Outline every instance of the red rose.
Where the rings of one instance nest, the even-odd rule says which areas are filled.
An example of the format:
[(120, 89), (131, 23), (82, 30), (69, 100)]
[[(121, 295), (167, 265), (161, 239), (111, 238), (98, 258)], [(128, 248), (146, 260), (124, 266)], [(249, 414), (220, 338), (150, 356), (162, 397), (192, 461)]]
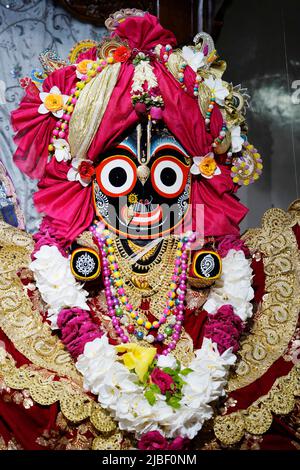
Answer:
[(113, 56), (115, 62), (123, 62), (127, 61), (130, 58), (131, 54), (131, 50), (124, 46), (120, 46), (114, 51)]
[(166, 394), (166, 392), (171, 390), (171, 385), (174, 384), (173, 378), (168, 374), (164, 372), (160, 369), (158, 368), (154, 368), (150, 376), (152, 383), (156, 384), (159, 387), (162, 394)]
[(82, 161), (79, 165), (78, 167), (78, 171), (80, 176), (83, 180), (87, 180), (87, 181), (91, 179), (95, 172), (94, 168), (91, 163), (90, 163), (86, 161)]
[(151, 450), (168, 449), (168, 441), (157, 431), (151, 431), (143, 435), (138, 443), (138, 448), (141, 450)]

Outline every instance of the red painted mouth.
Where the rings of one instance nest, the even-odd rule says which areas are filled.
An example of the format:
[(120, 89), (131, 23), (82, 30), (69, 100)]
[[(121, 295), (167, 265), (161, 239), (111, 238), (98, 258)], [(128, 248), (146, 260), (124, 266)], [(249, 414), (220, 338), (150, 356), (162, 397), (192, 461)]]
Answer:
[(129, 216), (128, 213), (128, 207), (126, 206), (123, 207), (121, 212), (123, 220), (125, 221), (127, 225), (138, 226), (150, 226), (156, 224), (161, 220), (162, 216), (162, 210), (159, 204), (154, 210), (147, 212), (138, 212), (134, 211), (133, 216)]

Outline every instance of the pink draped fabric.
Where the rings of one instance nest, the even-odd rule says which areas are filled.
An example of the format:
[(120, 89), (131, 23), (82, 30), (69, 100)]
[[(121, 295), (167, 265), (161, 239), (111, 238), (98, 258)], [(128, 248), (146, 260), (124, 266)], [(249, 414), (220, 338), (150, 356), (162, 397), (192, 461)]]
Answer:
[(45, 213), (48, 221), (56, 231), (56, 237), (60, 239), (64, 238), (67, 244), (70, 243), (91, 224), (94, 216), (94, 212), (92, 200), (92, 186), (84, 187), (78, 182), (72, 182), (67, 180), (67, 173), (70, 166), (64, 162), (59, 163), (53, 158), (47, 166), (45, 175), (38, 185), (39, 189), (34, 195), (34, 202), (38, 210)]
[[(77, 182), (69, 182), (66, 177), (69, 165), (65, 163), (57, 163), (55, 159), (46, 166), (50, 135), (56, 121), (51, 115), (40, 115), (36, 110), (41, 101), (37, 98), (29, 103), (24, 99), (20, 107), (13, 115), (14, 126), (18, 133), (16, 139), (20, 144), (14, 158), (20, 169), (33, 177), (42, 178), (39, 184), (39, 190), (33, 198), (38, 211), (45, 212), (59, 236), (71, 241), (91, 224), (94, 213), (91, 187), (84, 188)], [(191, 89), (195, 76), (194, 71), (187, 66), (186, 73), (188, 92), (184, 92), (177, 81), (162, 63), (153, 59), (152, 63), (165, 104), (163, 115), (164, 122), (170, 131), (186, 150), (191, 157), (204, 155), (210, 151), (213, 139), (217, 137), (222, 125), (222, 114), (216, 107), (213, 111), (211, 121), (211, 133), (206, 132), (204, 120), (196, 100), (192, 94)], [(204, 204), (205, 228), (205, 235), (215, 235), (219, 236), (238, 233), (238, 225), (248, 211), (233, 194), (236, 188), (230, 176), (230, 170), (222, 165), (222, 174), (210, 180), (193, 176), (192, 187), (193, 222), (196, 226), (196, 204)], [(98, 130), (88, 151), (87, 158), (94, 161), (100, 158), (101, 154), (121, 141), (137, 123), (139, 118), (132, 106), (130, 92), (134, 70), (134, 66), (128, 62), (122, 64), (118, 80)], [(128, 42), (130, 47), (137, 50), (150, 51), (158, 44), (167, 45), (177, 45), (173, 33), (163, 29), (156, 17), (147, 14), (141, 18), (129, 18), (119, 24), (114, 34)], [(76, 81), (75, 67), (66, 67), (51, 74), (44, 84), (44, 90), (48, 92), (53, 85), (57, 85), (63, 93), (68, 94)], [(95, 58), (96, 50), (93, 48), (85, 54), (81, 54), (80, 59)]]
[[(21, 102), (19, 108), (13, 111), (11, 115), (11, 120), (14, 131), (17, 132), (14, 138), (17, 148), (14, 157), (14, 161), (20, 170), (30, 177), (39, 179), (43, 176), (47, 162), (48, 154), (48, 146), (50, 142), (52, 132), (55, 127), (57, 120), (51, 113), (41, 115), (38, 111), (41, 101), (38, 92), (37, 95), (26, 93)], [(76, 82), (75, 67), (69, 66), (53, 72), (43, 83), (43, 91), (48, 92), (53, 86), (57, 86), (63, 94), (70, 94), (70, 91)]]
[(140, 51), (149, 51), (159, 44), (166, 45), (176, 46), (177, 43), (176, 38), (172, 32), (163, 28), (159, 22), (158, 18), (147, 13), (142, 17), (129, 17), (118, 25), (112, 36), (116, 36), (125, 41), (126, 41), (131, 49), (136, 49)]

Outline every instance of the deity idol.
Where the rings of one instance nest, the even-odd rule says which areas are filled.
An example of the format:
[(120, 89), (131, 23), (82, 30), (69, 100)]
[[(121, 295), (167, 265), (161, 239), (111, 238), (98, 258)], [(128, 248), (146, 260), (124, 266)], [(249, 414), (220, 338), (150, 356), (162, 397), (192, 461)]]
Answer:
[(43, 76), (22, 79), (25, 95), (12, 117), (16, 146), (14, 161), (23, 173), (39, 181), (33, 204), (44, 215), (38, 233), (31, 235), (2, 221), (0, 225), (1, 265), (0, 363), (1, 395), (0, 445), (4, 448), (45, 449), (248, 449), (297, 448), (297, 394), (299, 390), (299, 331), (297, 327), (299, 308), (299, 200), (286, 212), (274, 208), (265, 214), (261, 227), (240, 236), (239, 224), (248, 211), (235, 195), (240, 186), (255, 182), (262, 173), (262, 158), (248, 140), (245, 116), (249, 98), (246, 90), (221, 79), (227, 65), (218, 56), (212, 38), (204, 32), (197, 34), (192, 45), (178, 48), (173, 33), (163, 28), (156, 17), (136, 9), (114, 13), (106, 22), (109, 35), (99, 43), (85, 40), (75, 45), (66, 61), (47, 49), (40, 57), (44, 70)]

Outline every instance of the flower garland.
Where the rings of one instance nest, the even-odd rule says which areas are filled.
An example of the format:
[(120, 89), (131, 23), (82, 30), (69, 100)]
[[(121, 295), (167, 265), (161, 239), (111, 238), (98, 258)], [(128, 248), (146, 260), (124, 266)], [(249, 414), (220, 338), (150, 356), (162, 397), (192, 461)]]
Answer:
[[(146, 377), (143, 382), (137, 380), (137, 375), (130, 370), (121, 362), (122, 358), (117, 353), (117, 348), (109, 344), (107, 335), (86, 344), (83, 354), (79, 356), (76, 366), (83, 376), (85, 390), (94, 393), (102, 407), (108, 410), (117, 421), (120, 429), (134, 432), (137, 438), (150, 431), (155, 431), (159, 430), (162, 435), (168, 438), (179, 436), (191, 439), (196, 435), (205, 421), (213, 416), (213, 409), (209, 404), (225, 394), (226, 380), (229, 368), (237, 359), (230, 349), (220, 355), (216, 346), (209, 338), (204, 338), (202, 346), (195, 354), (188, 368), (182, 369), (172, 354), (161, 356), (157, 361), (153, 370), (158, 369), (157, 377), (160, 373), (160, 379), (163, 385), (156, 385)], [(177, 376), (177, 381), (181, 382), (180, 399), (176, 393), (178, 384), (168, 390), (171, 397), (167, 398), (166, 382), (161, 379), (163, 375)], [(137, 354), (137, 361), (141, 360)], [(149, 398), (149, 386), (151, 393)]]
[(211, 289), (207, 300), (203, 307), (209, 314), (216, 314), (219, 308), (226, 304), (230, 304), (233, 308), (234, 313), (243, 321), (245, 321), (253, 315), (253, 306), (251, 302), (254, 296), (254, 292), (251, 285), (252, 275), (251, 262), (246, 258), (243, 250), (231, 248), (222, 260), (222, 274)]
[(151, 57), (140, 51), (133, 60), (134, 69), (134, 73), (131, 91), (131, 99), (137, 113), (142, 114), (149, 112), (150, 117), (154, 120), (160, 120), (162, 117), (162, 112), (161, 108), (164, 106), (164, 102), (160, 92), (158, 82), (151, 64)]
[(84, 310), (90, 310), (86, 302), (88, 294), (75, 279), (71, 272), (69, 259), (62, 255), (57, 246), (53, 246), (43, 245), (34, 255), (35, 259), (29, 266), (34, 274), (36, 285), (39, 290), (43, 300), (48, 304), (48, 318), (53, 329), (57, 329), (57, 317), (62, 308), (69, 307), (78, 307)]
[[(164, 354), (158, 355), (156, 349), (152, 346), (145, 348), (136, 343), (129, 343), (129, 339), (116, 346), (109, 344), (107, 337), (91, 319), (86, 302), (87, 293), (75, 281), (70, 272), (68, 259), (61, 254), (56, 246), (43, 246), (35, 254), (35, 259), (30, 266), (34, 273), (37, 285), (44, 300), (50, 305), (53, 312), (50, 319), (56, 327), (56, 321), (62, 332), (62, 340), (74, 357), (78, 356), (76, 366), (83, 376), (85, 390), (97, 395), (99, 403), (118, 421), (120, 429), (135, 433), (136, 438), (141, 438), (141, 446), (151, 432), (157, 432), (162, 438), (162, 443), (167, 449), (171, 446), (166, 439), (174, 439), (176, 446), (178, 437), (192, 439), (197, 434), (206, 420), (211, 418), (213, 414), (212, 402), (225, 395), (225, 389), (229, 369), (236, 361), (235, 353), (239, 347), (238, 340), (244, 326), (244, 321), (252, 315), (252, 307), (250, 300), (254, 297), (251, 285), (252, 273), (250, 266), (250, 261), (246, 259), (244, 243), (228, 236), (219, 243), (220, 251), (223, 257), (223, 269), (222, 276), (212, 288), (204, 309), (209, 313), (201, 348), (195, 351), (192, 359), (187, 367), (183, 367), (172, 354), (172, 349), (167, 348)], [(63, 310), (57, 315), (60, 305), (72, 307)], [(104, 230), (102, 242), (110, 239)]]

